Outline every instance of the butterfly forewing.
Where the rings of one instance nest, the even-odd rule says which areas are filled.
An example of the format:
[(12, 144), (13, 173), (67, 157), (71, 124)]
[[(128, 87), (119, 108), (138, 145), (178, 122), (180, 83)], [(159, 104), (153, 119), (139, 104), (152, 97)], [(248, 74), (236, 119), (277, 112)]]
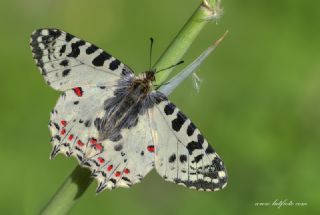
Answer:
[(94, 85), (98, 86), (115, 85), (121, 76), (132, 75), (132, 71), (128, 67), (106, 52), (92, 44), (63, 31), (56, 29), (38, 29), (32, 33), (30, 43), (35, 61), (46, 81), (48, 85), (57, 90), (63, 91), (69, 89), (79, 86), (83, 86)]

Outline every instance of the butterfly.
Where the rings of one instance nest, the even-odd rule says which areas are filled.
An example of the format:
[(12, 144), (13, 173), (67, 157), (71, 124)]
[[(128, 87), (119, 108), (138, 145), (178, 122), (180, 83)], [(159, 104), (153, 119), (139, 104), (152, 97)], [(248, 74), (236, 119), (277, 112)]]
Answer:
[(51, 142), (53, 147), (50, 157), (54, 158), (59, 152), (69, 157), (74, 156), (81, 166), (89, 168), (98, 182), (97, 193), (107, 189), (111, 189), (119, 187), (129, 187), (139, 182), (154, 168), (165, 180), (194, 189), (208, 191), (216, 191), (225, 187), (227, 183), (227, 173), (222, 160), (193, 123), (162, 93), (153, 89), (153, 83), (155, 79), (155, 70), (147, 71), (137, 75), (126, 65), (96, 46), (58, 29), (38, 29), (32, 33), (30, 44), (35, 61), (46, 83), (54, 89), (62, 93), (50, 115), (49, 128), (52, 137)]

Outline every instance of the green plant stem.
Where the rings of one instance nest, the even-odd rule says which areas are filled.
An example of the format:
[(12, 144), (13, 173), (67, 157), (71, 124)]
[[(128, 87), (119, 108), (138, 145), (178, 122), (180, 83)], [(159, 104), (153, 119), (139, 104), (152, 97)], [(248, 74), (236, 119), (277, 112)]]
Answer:
[(91, 183), (93, 179), (89, 176), (91, 174), (89, 170), (78, 165), (68, 177), (47, 204), (42, 210), (41, 214), (45, 215), (62, 214), (67, 214), (68, 212), (82, 195)]
[[(183, 56), (194, 41), (207, 22), (212, 18), (214, 18), (219, 9), (219, 0), (204, 0), (180, 31), (161, 56), (154, 66), (154, 68), (161, 69), (177, 63)], [(92, 182), (92, 178), (90, 178), (90, 172), (78, 165), (57, 191), (44, 208), (41, 213), (47, 215), (60, 214), (58, 215), (66, 214), (70, 210)], [(168, 78), (171, 69), (164, 72), (158, 73), (156, 77), (156, 84), (160, 85), (162, 83)]]
[[(219, 4), (220, 0), (203, 0), (203, 1), (186, 23), (166, 49), (159, 59), (153, 67), (153, 68), (158, 69), (162, 69), (175, 64), (179, 62), (196, 38), (205, 25), (213, 18), (218, 17), (220, 11)], [(164, 72), (157, 73), (156, 78), (156, 85), (159, 85), (165, 81), (169, 76), (172, 69), (169, 69)]]

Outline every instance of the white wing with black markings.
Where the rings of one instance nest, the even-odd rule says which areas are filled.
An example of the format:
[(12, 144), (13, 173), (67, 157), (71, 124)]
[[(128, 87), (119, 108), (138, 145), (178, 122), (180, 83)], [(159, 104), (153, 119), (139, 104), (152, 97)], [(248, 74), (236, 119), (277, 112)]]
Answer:
[(149, 116), (154, 127), (153, 130), (153, 138), (155, 145), (155, 150), (156, 154), (155, 159), (155, 166), (158, 173), (166, 180), (192, 188), (199, 190), (212, 191), (220, 190), (226, 186), (227, 182), (227, 174), (223, 162), (218, 155), (196, 127), (174, 104), (169, 101), (163, 101), (153, 108), (149, 110)]
[(32, 33), (30, 44), (35, 61), (48, 85), (57, 90), (62, 91), (80, 86), (111, 86), (116, 84), (122, 76), (133, 76), (133, 73), (129, 67), (122, 63), (120, 61), (101, 49), (94, 45), (78, 38), (73, 35), (57, 29), (38, 29)]

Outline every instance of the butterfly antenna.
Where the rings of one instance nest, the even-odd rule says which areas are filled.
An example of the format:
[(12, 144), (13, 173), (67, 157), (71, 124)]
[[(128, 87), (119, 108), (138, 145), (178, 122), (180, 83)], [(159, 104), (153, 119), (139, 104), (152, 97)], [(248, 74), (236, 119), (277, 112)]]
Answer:
[(151, 71), (152, 59), (152, 51), (154, 40), (151, 36), (150, 39), (150, 45), (149, 60), (149, 71)]
[(183, 63), (185, 62), (182, 60), (180, 61), (179, 62), (168, 67), (167, 68), (161, 69), (157, 71), (156, 72), (156, 73), (166, 70), (170, 69)]

